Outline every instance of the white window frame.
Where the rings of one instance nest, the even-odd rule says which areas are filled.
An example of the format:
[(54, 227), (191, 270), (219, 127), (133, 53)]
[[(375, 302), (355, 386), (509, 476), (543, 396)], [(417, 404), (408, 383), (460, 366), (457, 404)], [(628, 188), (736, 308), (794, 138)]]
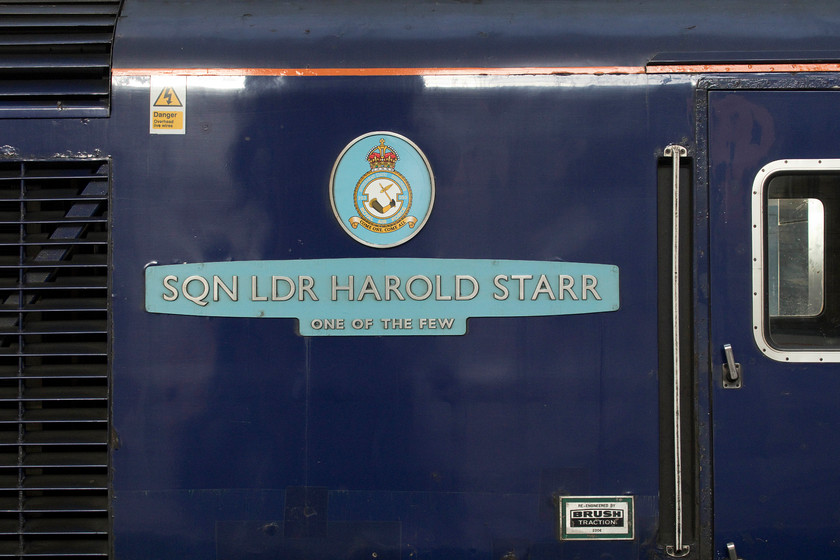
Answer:
[(764, 283), (765, 255), (765, 240), (766, 236), (764, 208), (765, 190), (771, 178), (779, 172), (840, 172), (840, 159), (787, 159), (773, 161), (763, 166), (754, 179), (751, 200), (752, 222), (752, 284), (753, 290), (752, 303), (754, 339), (760, 351), (766, 356), (776, 361), (787, 362), (834, 363), (840, 362), (840, 349), (799, 350), (775, 348), (765, 337), (765, 329), (770, 318), (765, 316), (765, 287)]

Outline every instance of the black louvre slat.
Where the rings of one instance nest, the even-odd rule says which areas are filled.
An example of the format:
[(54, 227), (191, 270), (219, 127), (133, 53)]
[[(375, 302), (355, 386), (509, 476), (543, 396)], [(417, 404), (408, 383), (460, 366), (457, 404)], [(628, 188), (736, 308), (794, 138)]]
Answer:
[[(61, 164), (62, 160), (48, 161), (25, 161), (23, 168), (19, 160), (15, 162), (0, 161), (0, 179), (8, 180), (14, 183), (22, 178), (29, 180), (42, 180), (46, 179), (55, 180), (65, 184), (69, 179), (77, 180), (92, 181), (96, 179), (108, 181), (108, 166), (103, 164), (102, 160), (87, 160), (87, 165), (80, 165), (71, 169)], [(45, 186), (40, 183), (33, 185), (27, 185), (27, 191), (33, 189), (37, 190), (42, 189), (65, 191), (70, 190), (67, 185)]]
[(70, 558), (75, 557), (91, 557), (108, 556), (108, 546), (107, 541), (99, 542), (86, 539), (69, 540), (65, 539), (51, 539), (41, 538), (27, 543), (22, 553), (16, 552), (16, 548), (9, 543), (0, 541), (0, 556), (14, 556), (27, 558), (54, 557)]
[(6, 304), (0, 306), (0, 316), (4, 312), (12, 311), (13, 312), (31, 312), (35, 311), (42, 312), (54, 311), (58, 312), (67, 311), (106, 311), (105, 304), (101, 297), (91, 297), (88, 293), (83, 297), (78, 297), (74, 298), (65, 293), (65, 290), (61, 290), (57, 293), (45, 293), (39, 298), (35, 298), (32, 293), (31, 301), (23, 304), (17, 301), (9, 301), (13, 298), (7, 298)]
[[(0, 95), (0, 117), (9, 118), (27, 117), (42, 118), (83, 117), (100, 117), (107, 116), (109, 104), (109, 93), (101, 93), (104, 89), (101, 84), (111, 85), (106, 76), (96, 79), (95, 86), (91, 86), (85, 81), (73, 81), (56, 78), (55, 85), (46, 95), (38, 91), (23, 91), (17, 89), (10, 95)], [(14, 89), (16, 81), (0, 77), (0, 92), (4, 91), (5, 85)], [(63, 87), (66, 91), (64, 95), (59, 95)]]
[(77, 102), (69, 98), (64, 98), (59, 101), (41, 100), (34, 98), (7, 100), (0, 96), (0, 118), (42, 118), (81, 117), (92, 118), (106, 116), (108, 112), (108, 100), (106, 95), (95, 101), (87, 97), (83, 101)]
[(7, 13), (0, 5), (0, 16), (6, 16), (0, 23), (0, 30), (7, 28), (11, 29), (30, 28), (38, 29), (71, 27), (76, 28), (93, 28), (102, 27), (106, 28), (113, 24), (115, 14), (52, 14), (45, 12), (31, 14)]
[(100, 345), (65, 345), (61, 346), (57, 345), (52, 345), (48, 347), (36, 348), (31, 349), (27, 346), (22, 352), (16, 347), (4, 348), (0, 348), (0, 357), (6, 356), (25, 357), (41, 357), (62, 356), (66, 357), (101, 356), (107, 356), (107, 349), (104, 342)]
[(115, 0), (51, 0), (48, 2), (44, 2), (44, 0), (6, 0), (3, 4), (13, 5), (17, 4), (38, 5), (48, 4), (51, 5), (76, 4), (111, 4), (115, 3)]
[(29, 96), (40, 98), (43, 103), (48, 98), (53, 104), (55, 99), (64, 99), (72, 96), (83, 97), (94, 97), (107, 95), (109, 90), (109, 83), (103, 76), (94, 76), (88, 79), (76, 79), (72, 81), (66, 81), (42, 79), (3, 79), (0, 73), (0, 83), (2, 87), (0, 91), (0, 104), (4, 97), (16, 97)]
[(86, 446), (103, 445), (107, 443), (106, 439), (107, 434), (100, 430), (38, 430), (24, 433), (22, 438), (17, 430), (13, 431), (0, 431), (0, 446), (18, 445), (27, 446), (65, 446), (69, 445), (80, 446)]
[(5, 223), (0, 224), (0, 557), (55, 559), (107, 558), (110, 547), (109, 449), (110, 441), (109, 407), (108, 228), (108, 160), (49, 161), (0, 161), (0, 215)]
[(39, 2), (24, 3), (8, 2), (4, 2), (0, 7), (0, 15), (24, 15), (41, 14), (47, 16), (59, 17), (65, 14), (93, 14), (116, 15), (118, 8), (118, 2), (100, 2), (96, 3), (86, 2), (73, 2), (59, 3), (54, 1), (49, 3)]
[[(88, 200), (92, 199), (97, 200), (107, 200), (107, 182), (100, 177), (96, 177), (95, 180), (99, 181), (100, 191), (91, 194), (85, 193), (78, 194), (71, 190), (63, 190), (53, 189), (49, 190), (35, 189), (29, 191), (26, 198), (20, 198), (13, 191), (8, 199), (0, 197), (0, 202), (4, 203), (25, 201), (32, 202), (42, 202), (56, 200)], [(39, 196), (39, 192), (43, 192), (43, 196)], [(96, 186), (92, 182), (91, 186)], [(0, 181), (1, 186), (3, 181)]]
[(69, 179), (85, 181), (87, 186), (82, 192), (86, 191), (89, 185), (88, 181), (93, 181), (98, 180), (103, 181), (108, 181), (107, 166), (101, 165), (101, 159), (98, 163), (91, 161), (89, 165), (80, 166), (75, 169), (69, 169), (53, 163), (27, 167), (23, 172), (22, 176), (27, 180), (37, 180), (40, 182), (32, 187), (37, 190), (44, 189), (56, 189), (60, 191), (64, 190), (58, 185), (54, 185), (50, 186), (41, 184), (40, 180), (53, 180), (65, 182)]
[[(19, 227), (9, 227), (5, 228), (0, 228), (0, 239), (4, 246), (28, 246), (67, 245), (102, 244), (107, 242), (107, 233), (102, 227), (98, 228), (88, 228), (74, 239), (70, 240), (60, 238), (50, 237), (49, 234), (40, 232), (21, 232)], [(10, 231), (15, 229), (19, 231)]]
[[(107, 190), (104, 192), (73, 194), (72, 191), (62, 191), (56, 190), (48, 191), (44, 191), (37, 189), (33, 189), (25, 199), (13, 195), (11, 198), (7, 199), (0, 198), (0, 202), (5, 204), (25, 201), (30, 202), (70, 201), (93, 200), (98, 200), (103, 201), (107, 200)], [(107, 181), (102, 184), (100, 184), (100, 189), (107, 189)], [(44, 192), (43, 197), (39, 197), (39, 192)], [(102, 178), (97, 178), (96, 180), (103, 183)]]
[(68, 262), (57, 261), (40, 263), (29, 263), (19, 264), (21, 263), (12, 264), (7, 256), (0, 258), (0, 270), (43, 270), (47, 269), (52, 270), (69, 269), (67, 270), (78, 269), (88, 269), (105, 268), (107, 265), (98, 260), (86, 262), (84, 258), (72, 259)]
[(52, 379), (57, 380), (69, 378), (81, 379), (103, 379), (107, 378), (107, 367), (102, 364), (65, 364), (35, 365), (27, 366), (23, 372), (18, 365), (4, 365), (0, 362), (0, 379), (6, 378), (13, 379)]
[(18, 47), (25, 46), (29, 47), (53, 45), (68, 45), (85, 44), (89, 45), (106, 44), (110, 44), (112, 38), (110, 33), (87, 33), (71, 32), (69, 31), (65, 33), (37, 33), (15, 34), (5, 34), (0, 37), (0, 46), (13, 46)]
[[(6, 489), (17, 490), (17, 475), (2, 474), (6, 471), (15, 470), (22, 467), (27, 469), (70, 468), (78, 468), (94, 470), (103, 469), (108, 466), (108, 454), (104, 452), (98, 453), (89, 449), (71, 452), (60, 452), (56, 451), (51, 453), (35, 452), (28, 452), (21, 463), (17, 452), (0, 450), (0, 490)], [(68, 479), (66, 476), (61, 484), (52, 489), (61, 489)], [(102, 487), (98, 486), (94, 489), (107, 489), (107, 485)], [(32, 484), (31, 477), (28, 483)]]
[[(8, 483), (9, 489), (17, 486), (17, 490), (44, 492), (59, 491), (65, 492), (65, 494), (76, 493), (80, 491), (87, 493), (94, 491), (105, 492), (108, 484), (107, 475), (103, 473), (89, 476), (85, 478), (72, 479), (72, 482), (68, 482), (68, 477), (57, 475), (27, 475), (22, 486), (17, 483), (16, 476), (8, 475), (0, 476), (0, 482)], [(6, 504), (11, 508), (17, 508), (17, 504)]]
[(110, 103), (110, 73), (113, 36), (120, 5), (118, 0), (103, 2), (4, 2), (0, 4), (0, 115), (11, 117), (76, 117), (107, 116)]
[[(27, 335), (80, 334), (107, 334), (107, 325), (102, 322), (96, 321), (76, 321), (71, 325), (57, 321), (28, 321), (25, 327)], [(9, 334), (16, 334), (16, 330), (8, 329), (0, 329), (0, 335)], [(0, 297), (2, 297), (2, 291), (0, 291)]]
[(106, 303), (100, 298), (79, 298), (65, 300), (55, 299), (37, 300), (30, 304), (20, 305), (17, 301), (10, 304), (0, 305), (0, 316), (6, 313), (11, 312), (15, 313), (22, 312), (26, 313), (35, 312), (44, 313), (42, 312), (85, 311), (106, 311)]
[(110, 56), (108, 52), (98, 53), (73, 53), (57, 58), (53, 52), (38, 53), (7, 54), (0, 59), (0, 73), (4, 70), (21, 68), (50, 69), (85, 68), (107, 68), (110, 64)]
[(67, 402), (83, 400), (100, 400), (104, 401), (107, 397), (107, 391), (103, 387), (96, 385), (91, 386), (64, 386), (56, 388), (48, 387), (37, 387), (29, 388), (24, 396), (16, 396), (8, 392), (17, 390), (16, 388), (0, 387), (0, 402), (12, 400), (16, 402), (37, 401), (41, 402), (54, 400), (58, 401)]
[(6, 387), (0, 388), (0, 403), (7, 402), (23, 403), (30, 402), (35, 402), (44, 403), (50, 401), (55, 401), (67, 403), (81, 401), (100, 401), (105, 402), (107, 398), (107, 394), (101, 391), (101, 387), (95, 386), (75, 386), (70, 385), (66, 386), (46, 388), (42, 387), (27, 388), (25, 395), (21, 396), (15, 395), (16, 388)]
[(47, 346), (35, 347), (26, 346), (24, 350), (20, 351), (17, 347), (0, 348), (0, 357), (4, 356), (27, 357), (39, 357), (62, 356), (68, 357), (75, 356), (79, 357), (84, 356), (107, 356), (107, 348), (104, 342), (99, 345), (95, 345), (91, 344), (87, 345), (55, 344)]
[[(25, 528), (28, 534), (37, 535), (80, 534), (107, 534), (107, 520), (99, 518), (84, 518), (77, 516), (63, 516), (59, 518), (36, 519), (28, 523)], [(20, 531), (15, 520), (11, 519), (0, 520), (0, 534), (16, 534)]]
[(0, 424), (53, 423), (60, 423), (67, 422), (67, 417), (72, 417), (74, 423), (94, 423), (107, 422), (107, 408), (103, 406), (98, 408), (91, 407), (70, 409), (64, 408), (45, 409), (39, 408), (26, 410), (21, 414), (17, 407), (10, 409), (0, 409)]
[[(101, 297), (101, 294), (97, 293), (107, 288), (102, 279), (94, 279), (84, 276), (69, 276), (65, 277), (57, 277), (53, 286), (49, 281), (39, 282), (27, 282), (25, 278), (22, 283), (16, 283), (11, 279), (0, 280), (0, 302), (12, 294), (22, 293), (28, 295), (40, 295), (46, 298), (56, 299), (67, 296), (68, 291), (77, 296), (82, 291), (92, 292), (93, 297)], [(32, 272), (43, 274), (34, 269)], [(24, 275), (29, 274), (24, 268)], [(87, 274), (91, 272), (82, 270)], [(11, 299), (6, 302), (11, 304)], [(58, 269), (59, 272), (66, 269)]]
[(70, 277), (57, 279), (54, 286), (46, 282), (16, 283), (12, 280), (5, 279), (0, 282), (0, 292), (33, 291), (37, 291), (48, 290), (53, 291), (73, 289), (74, 290), (101, 290), (107, 287), (103, 279), (99, 278), (83, 277)]
[(101, 491), (95, 495), (87, 495), (77, 492), (70, 495), (54, 495), (45, 497), (39, 496), (29, 498), (21, 509), (17, 497), (9, 498), (0, 498), (0, 512), (49, 513), (53, 512), (66, 513), (98, 513), (107, 511), (107, 498)]
[(107, 233), (100, 236), (92, 235), (87, 238), (69, 243), (63, 240), (58, 240), (44, 239), (41, 235), (26, 236), (26, 241), (14, 241), (11, 235), (4, 235), (0, 234), (0, 246), (7, 246), (24, 247), (28, 246), (69, 245), (77, 246), (80, 245), (103, 245), (107, 243)]
[(60, 490), (71, 491), (106, 491), (108, 488), (108, 478), (105, 472), (98, 474), (93, 474), (82, 477), (76, 477), (71, 479), (66, 476), (54, 475), (27, 475), (21, 489), (31, 491), (56, 491)]
[(42, 212), (22, 220), (8, 213), (0, 213), (0, 224), (63, 224), (90, 223), (104, 223), (108, 221), (106, 217), (87, 219), (83, 217), (76, 217), (63, 215), (55, 212)]
[[(68, 178), (44, 175), (34, 176), (26, 176), (26, 180), (36, 180), (40, 182), (27, 190), (26, 200), (35, 201), (40, 199), (38, 193), (42, 193), (49, 198), (61, 197), (72, 198), (83, 198), (91, 194), (91, 189), (95, 189), (100, 196), (104, 196), (107, 192), (107, 178), (100, 175), (85, 174), (73, 177), (74, 181), (85, 181), (89, 187), (83, 192), (78, 192), (74, 189), (50, 187), (49, 182), (56, 181), (62, 183), (66, 182)], [(18, 187), (20, 178), (16, 172), (10, 177), (3, 177), (0, 169), (0, 183), (3, 189)], [(14, 199), (18, 200), (22, 199), (12, 190), (11, 194)]]

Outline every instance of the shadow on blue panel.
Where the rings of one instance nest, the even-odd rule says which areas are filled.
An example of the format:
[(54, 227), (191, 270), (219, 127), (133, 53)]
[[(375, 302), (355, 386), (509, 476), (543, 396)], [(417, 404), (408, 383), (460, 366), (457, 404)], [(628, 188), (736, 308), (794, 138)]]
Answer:
[(334, 560), (338, 559), (358, 560), (375, 558), (379, 560), (400, 560), (400, 522), (330, 522), (326, 524), (326, 532), (322, 537), (288, 538), (284, 535), (284, 521), (261, 522), (219, 522), (216, 527), (217, 545), (217, 560)]

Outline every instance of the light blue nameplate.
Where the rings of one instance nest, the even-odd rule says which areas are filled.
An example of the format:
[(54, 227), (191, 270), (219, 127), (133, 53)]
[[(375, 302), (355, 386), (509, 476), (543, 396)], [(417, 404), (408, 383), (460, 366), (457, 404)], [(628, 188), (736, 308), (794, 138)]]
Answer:
[(146, 267), (146, 311), (153, 313), (205, 316), (263, 318), (298, 318), (301, 336), (344, 335), (465, 335), (467, 319), (471, 317), (512, 317), (564, 315), (615, 311), (619, 309), (619, 269), (615, 265), (542, 261), (448, 259), (361, 258), (343, 259), (218, 262), (152, 266)]

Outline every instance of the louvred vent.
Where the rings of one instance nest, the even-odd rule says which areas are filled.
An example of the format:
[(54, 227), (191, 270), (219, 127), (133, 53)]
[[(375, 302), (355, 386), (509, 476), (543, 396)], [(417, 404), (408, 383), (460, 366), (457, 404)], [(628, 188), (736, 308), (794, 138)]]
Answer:
[(109, 109), (111, 54), (115, 25), (120, 7), (120, 0), (79, 1), (57, 0), (46, 2), (19, 0), (0, 3), (0, 117), (78, 117), (107, 116)]
[(108, 556), (110, 531), (109, 496), (109, 319), (108, 291), (109, 249), (109, 164), (108, 160), (60, 161), (0, 161), (0, 557), (76, 559)]

